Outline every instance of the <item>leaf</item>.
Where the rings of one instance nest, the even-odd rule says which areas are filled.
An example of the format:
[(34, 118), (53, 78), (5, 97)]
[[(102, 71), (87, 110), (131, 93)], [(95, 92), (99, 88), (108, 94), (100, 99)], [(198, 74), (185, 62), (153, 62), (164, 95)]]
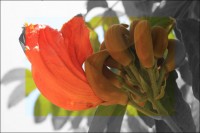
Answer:
[[(199, 28), (200, 22), (196, 20), (192, 19), (178, 19), (177, 22), (177, 27), (181, 32), (181, 36), (176, 36), (180, 39), (178, 40), (182, 40), (184, 43), (188, 57), (189, 67), (192, 74), (192, 86), (193, 92), (195, 97), (199, 100), (199, 78), (200, 80), (199, 74), (200, 76), (199, 69), (199, 43), (200, 43), (199, 39), (200, 33)], [(175, 30), (176, 34), (177, 34), (180, 32), (177, 30)]]
[(137, 17), (146, 16), (151, 16), (152, 12), (152, 7), (155, 2), (156, 1), (151, 1), (144, 0), (140, 1), (122, 1), (122, 3), (124, 7), (126, 13), (130, 19)]
[[(146, 124), (151, 127), (154, 125), (154, 120), (151, 118), (136, 110), (133, 106), (129, 105), (127, 107), (127, 114), (130, 118), (130, 121), (134, 121), (136, 120), (131, 120), (131, 117), (136, 117), (140, 117), (145, 123)], [(136, 119), (138, 118), (134, 118)], [(139, 122), (139, 118), (138, 119)]]
[(25, 91), (26, 89), (25, 93), (27, 97), (33, 90), (37, 88), (33, 79), (32, 74), (30, 70), (26, 69), (25, 72), (25, 87), (26, 88)]
[(130, 132), (149, 132), (148, 129), (149, 128), (144, 122), (141, 118), (142, 117), (137, 116), (133, 117), (129, 116), (127, 120), (129, 127), (131, 130)]
[(126, 106), (117, 105), (114, 105), (110, 106), (99, 106), (96, 111), (95, 114), (95, 115), (91, 123), (89, 130), (89, 132), (105, 132), (103, 131), (110, 132), (120, 132), (122, 122), (123, 118), (124, 115), (126, 110)]
[(83, 117), (75, 116), (77, 117), (73, 117), (73, 119), (71, 121), (72, 127), (73, 129), (77, 129), (79, 127), (81, 120), (82, 122)]
[(97, 108), (93, 108), (89, 109), (80, 111), (74, 111), (69, 114), (69, 116), (94, 116), (96, 109)]
[(8, 108), (15, 106), (17, 104), (34, 89), (37, 87), (34, 85), (33, 84), (33, 80), (31, 76), (30, 78), (30, 73), (31, 73), (28, 69), (22, 68), (15, 68), (17, 69), (13, 69), (7, 72), (3, 77), (1, 83), (6, 85), (12, 82), (16, 81), (20, 81), (20, 84), (16, 87), (15, 88), (13, 92), (11, 94), (8, 101)]
[[(167, 80), (166, 90), (166, 94), (162, 100), (161, 101), (165, 108), (169, 113), (171, 117), (174, 121), (180, 128), (183, 132), (195, 132), (196, 129), (195, 128), (194, 121), (192, 117), (191, 111), (189, 105), (185, 102), (179, 89), (176, 83), (177, 74), (174, 70), (173, 72), (169, 73), (169, 76)], [(170, 128), (162, 121), (157, 121), (156, 119), (156, 128), (157, 132), (172, 132)]]
[(13, 90), (10, 96), (9, 95), (8, 104), (8, 108), (10, 108), (14, 106), (18, 103), (24, 98), (25, 98), (25, 89), (23, 88), (25, 88), (24, 84), (25, 86), (24, 82), (20, 83), (14, 90), (14, 92)]
[(133, 106), (129, 105), (127, 107), (127, 115), (130, 116), (138, 116), (138, 112), (137, 111)]
[(179, 70), (181, 77), (183, 80), (183, 82), (184, 80), (186, 84), (191, 85), (192, 85), (192, 74), (190, 70), (188, 61), (187, 61), (181, 66), (180, 66)]
[(69, 113), (70, 115), (71, 111), (68, 111), (62, 108), (57, 107), (57, 106), (52, 104), (52, 116), (53, 114), (52, 119), (52, 123), (55, 130), (58, 130), (62, 128), (66, 123), (69, 118)]
[(51, 104), (43, 95), (39, 95), (39, 96), (35, 104), (34, 109), (34, 119), (36, 123), (39, 123), (45, 120), (48, 114), (51, 113)]
[(91, 30), (90, 33), (90, 41), (92, 45), (92, 47), (95, 53), (99, 51), (100, 45), (100, 43), (98, 39), (98, 34), (93, 30)]
[(162, 1), (160, 5), (161, 6), (157, 8), (153, 14), (153, 16), (170, 16), (174, 18), (181, 18), (188, 17), (188, 12), (190, 9), (191, 5), (193, 1), (184, 0), (180, 1), (174, 0), (176, 1)]
[(98, 15), (94, 17), (88, 22), (85, 24), (89, 24), (87, 25), (92, 29), (94, 29), (102, 24), (103, 15), (102, 17), (102, 15)]
[(96, 1), (92, 0), (88, 0), (87, 5), (87, 13), (92, 9), (96, 7), (99, 7), (108, 8), (108, 2), (107, 4), (106, 0)]
[(23, 81), (25, 76), (25, 69), (23, 68), (17, 68), (13, 69), (7, 72), (3, 77), (1, 81), (1, 83), (6, 85), (10, 83), (10, 82), (19, 81)]
[(117, 16), (116, 12), (111, 9), (110, 9), (106, 11), (105, 11), (103, 15), (102, 26), (103, 26), (104, 34), (106, 32), (111, 25), (115, 24), (119, 24), (119, 20)]

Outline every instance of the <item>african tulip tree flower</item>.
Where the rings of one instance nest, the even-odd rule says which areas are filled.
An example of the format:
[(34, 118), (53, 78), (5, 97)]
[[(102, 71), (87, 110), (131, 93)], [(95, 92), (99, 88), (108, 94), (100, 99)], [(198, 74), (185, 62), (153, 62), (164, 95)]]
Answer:
[(82, 16), (76, 16), (68, 22), (64, 24), (60, 31), (53, 29), (49, 26), (36, 24), (37, 25), (25, 25), (25, 31), (24, 35), (25, 39), (25, 53), (32, 65), (32, 70), (33, 78), (38, 88), (43, 95), (49, 100), (56, 105), (65, 109), (70, 110), (82, 110), (97, 106), (104, 101), (96, 96), (87, 81), (84, 70), (82, 69), (82, 65), (88, 56), (90, 56), (93, 52), (90, 41), (89, 36), (89, 31), (83, 20)]

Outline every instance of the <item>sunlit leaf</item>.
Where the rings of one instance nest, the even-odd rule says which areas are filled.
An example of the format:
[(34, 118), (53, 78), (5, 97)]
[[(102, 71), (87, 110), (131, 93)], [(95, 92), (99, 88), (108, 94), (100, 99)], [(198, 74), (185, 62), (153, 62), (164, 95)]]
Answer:
[(88, 0), (87, 5), (87, 12), (88, 12), (92, 9), (96, 7), (104, 7), (104, 8), (108, 7), (108, 2), (107, 4), (106, 0), (102, 0), (96, 1), (92, 0)]
[(1, 81), (1, 83), (6, 85), (12, 82), (17, 81), (23, 81), (25, 76), (25, 69), (23, 68), (16, 68), (14, 69), (13, 69), (7, 72), (3, 77)]
[(10, 108), (14, 106), (18, 103), (24, 98), (25, 98), (25, 89), (23, 88), (25, 88), (24, 84), (25, 86), (24, 82), (23, 82), (19, 84), (12, 92), (9, 97), (8, 102), (8, 108)]
[(151, 16), (152, 12), (152, 8), (153, 4), (157, 1), (140, 0), (142, 1), (122, 1), (122, 3), (124, 7), (125, 11), (128, 16), (128, 17), (132, 18), (131, 17), (135, 18), (134, 17), (148, 16)]
[(6, 85), (12, 82), (16, 81), (20, 81), (19, 85), (16, 87), (15, 88), (13, 92), (11, 94), (9, 98), (8, 105), (8, 107), (11, 107), (17, 104), (18, 103), (29, 94), (36, 88), (35, 84), (32, 78), (31, 73), (28, 69), (22, 68), (16, 68), (14, 69), (13, 69), (7, 72), (3, 77), (1, 83)]
[(92, 45), (92, 47), (94, 51), (94, 52), (98, 52), (99, 51), (100, 43), (98, 39), (98, 34), (93, 30), (91, 30), (90, 33), (90, 41)]
[(92, 29), (94, 29), (102, 24), (103, 15), (102, 17), (102, 15), (100, 16), (96, 16), (91, 19), (88, 23), (89, 23), (89, 27)]
[(89, 132), (105, 132), (103, 131), (110, 132), (120, 132), (122, 122), (123, 118), (124, 115), (126, 110), (126, 106), (118, 105), (113, 105), (109, 106), (99, 106), (96, 111), (95, 114), (95, 115), (91, 123), (89, 130)]
[(129, 105), (127, 107), (127, 115), (130, 116), (138, 116), (138, 112), (137, 111), (133, 106)]
[(70, 115), (71, 111), (68, 111), (62, 108), (57, 107), (57, 106), (52, 104), (52, 116), (53, 114), (52, 119), (52, 123), (55, 130), (58, 130), (62, 128), (66, 123), (69, 118), (69, 113)]
[(25, 88), (26, 91), (25, 92), (26, 96), (30, 94), (33, 90), (37, 88), (33, 79), (32, 74), (30, 70), (26, 69), (25, 72), (25, 86), (26, 90)]
[(172, 31), (168, 34), (168, 39), (176, 39), (175, 33)]
[(104, 11), (103, 17), (102, 24), (104, 32), (105, 33), (110, 26), (114, 24), (119, 24), (119, 20), (117, 15), (116, 12), (111, 9), (107, 10), (105, 13)]
[(74, 111), (69, 115), (72, 116), (93, 116), (95, 114), (96, 108), (92, 108), (90, 109), (79, 111)]
[(39, 96), (35, 104), (34, 109), (34, 118), (36, 123), (39, 123), (45, 120), (47, 116), (47, 115), (51, 113), (51, 104), (43, 95), (39, 95)]

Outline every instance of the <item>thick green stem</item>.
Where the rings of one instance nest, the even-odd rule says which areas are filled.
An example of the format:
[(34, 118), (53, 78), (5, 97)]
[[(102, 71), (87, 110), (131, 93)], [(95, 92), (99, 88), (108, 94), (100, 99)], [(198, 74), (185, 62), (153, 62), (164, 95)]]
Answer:
[(137, 110), (150, 117), (157, 120), (161, 120), (161, 116), (159, 116), (159, 114), (153, 112), (145, 108), (141, 107), (136, 103), (132, 100), (131, 96), (129, 96), (129, 103), (134, 106)]
[(130, 89), (128, 85), (125, 84), (121, 87), (126, 90), (127, 90), (137, 96), (141, 98), (142, 99), (147, 99), (147, 97), (139, 91), (135, 89)]
[(162, 82), (163, 82), (167, 71), (166, 70), (165, 66), (162, 66), (160, 72), (158, 82), (158, 88), (160, 88), (162, 84)]
[(139, 78), (140, 73), (138, 71), (136, 67), (133, 63), (130, 63), (128, 66), (128, 67), (131, 71), (138, 82), (140, 83), (140, 76)]
[(150, 79), (152, 91), (153, 91), (153, 95), (154, 99), (158, 96), (159, 91), (158, 86), (156, 80), (157, 82), (156, 77), (156, 76), (153, 70), (153, 68), (149, 68), (147, 69), (146, 69), (148, 73)]

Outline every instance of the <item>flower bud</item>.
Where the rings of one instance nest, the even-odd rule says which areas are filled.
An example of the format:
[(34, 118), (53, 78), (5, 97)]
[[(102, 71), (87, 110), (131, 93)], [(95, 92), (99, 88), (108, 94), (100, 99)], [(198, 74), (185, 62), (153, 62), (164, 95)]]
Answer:
[[(105, 65), (109, 67), (115, 68), (118, 69), (122, 69), (121, 63), (120, 65), (117, 61), (116, 61), (110, 56), (105, 60), (104, 65)], [(100, 50), (105, 50), (106, 49), (105, 42), (106, 41), (103, 41), (100, 47)]]
[(105, 37), (105, 42), (106, 48), (110, 54), (113, 58), (114, 59), (118, 62), (124, 66), (126, 66), (130, 64), (130, 63), (133, 59), (133, 57), (128, 49), (131, 45), (130, 41), (129, 40), (129, 31), (123, 26), (119, 24), (115, 24), (117, 25), (112, 25), (107, 31)]
[(168, 53), (167, 57), (165, 61), (165, 66), (167, 70), (167, 72), (171, 72), (172, 71), (181, 65), (181, 64), (184, 60), (186, 56), (186, 52), (183, 44), (178, 40), (173, 39), (169, 39), (168, 41), (168, 45), (167, 50), (168, 48)]
[(128, 101), (128, 97), (127, 94), (115, 86), (118, 84), (113, 85), (110, 81), (109, 79), (112, 79), (111, 81), (115, 81), (117, 80), (113, 80), (113, 77), (112, 78), (110, 77), (106, 78), (103, 74), (103, 67), (104, 62), (107, 58), (109, 55), (108, 51), (107, 50), (103, 50), (94, 54), (88, 58), (87, 59), (85, 63), (85, 70), (87, 79), (94, 92), (99, 98), (103, 100), (106, 105), (117, 104), (126, 105)]
[(163, 55), (166, 49), (167, 49), (168, 41), (168, 36), (167, 31), (163, 28), (159, 26), (154, 26), (151, 31), (153, 44), (154, 57), (158, 59), (163, 57)]
[(153, 67), (154, 63), (154, 58), (153, 47), (151, 33), (151, 28), (147, 20), (142, 20), (140, 21), (139, 21), (135, 28), (134, 34), (134, 38), (136, 53), (138, 57), (140, 62), (143, 66), (143, 67), (148, 68), (149, 68)]
[(130, 28), (130, 39), (131, 43), (134, 43), (134, 31), (137, 24), (140, 20), (135, 20), (131, 23)]

